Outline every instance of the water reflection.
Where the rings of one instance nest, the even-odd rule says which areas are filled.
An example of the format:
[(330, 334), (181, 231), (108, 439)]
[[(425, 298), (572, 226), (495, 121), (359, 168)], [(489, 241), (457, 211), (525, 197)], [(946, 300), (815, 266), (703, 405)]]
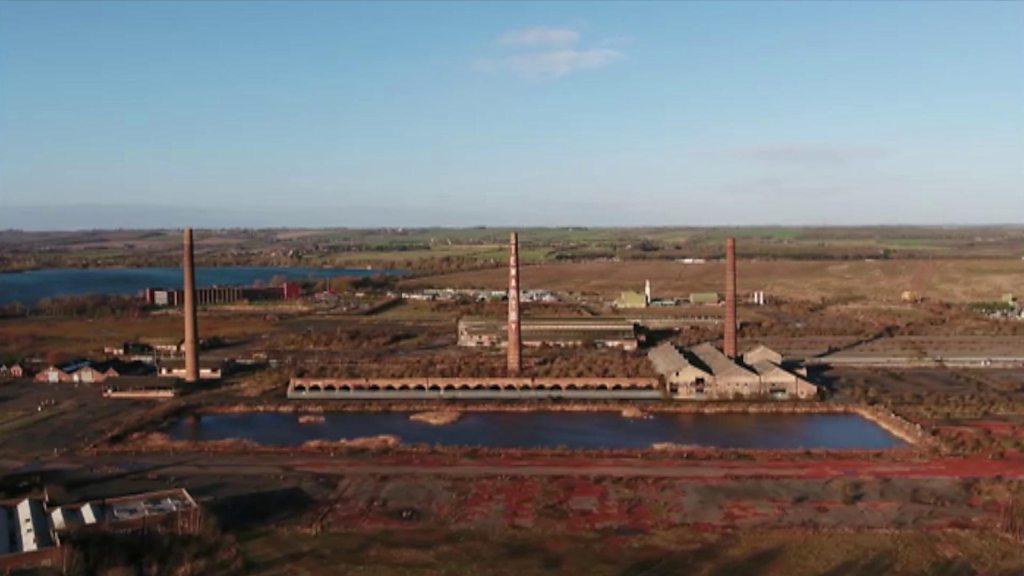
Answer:
[(613, 449), (644, 448), (660, 442), (728, 448), (793, 449), (821, 448), (840, 449), (883, 449), (903, 446), (902, 442), (873, 423), (851, 414), (656, 414), (647, 419), (627, 419), (614, 412), (469, 412), (453, 424), (438, 426), (410, 421), (406, 412), (352, 412), (327, 414), (323, 422), (299, 423), (295, 414), (251, 413), (205, 416), (196, 422), (184, 418), (172, 423), (168, 432), (174, 439), (195, 440), (247, 439), (260, 444), (278, 446), (296, 446), (310, 440), (336, 440), (387, 434), (398, 436), (403, 443), (460, 446), (538, 448)]

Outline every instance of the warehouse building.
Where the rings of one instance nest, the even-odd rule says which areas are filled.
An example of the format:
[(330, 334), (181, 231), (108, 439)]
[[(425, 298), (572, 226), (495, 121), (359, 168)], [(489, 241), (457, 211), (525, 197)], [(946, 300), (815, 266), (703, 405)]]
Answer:
[(196, 502), (187, 490), (179, 488), (61, 506), (50, 510), (49, 518), (55, 533), (60, 534), (83, 530), (123, 532), (150, 531), (162, 531), (183, 534), (197, 532), (201, 526), (201, 512)]
[(817, 396), (817, 387), (806, 379), (806, 372), (801, 368), (791, 370), (783, 366), (782, 355), (760, 344), (744, 354), (741, 361), (730, 359), (710, 343), (701, 344), (684, 351), (678, 350), (668, 342), (649, 351), (648, 357), (654, 368), (665, 380), (669, 396), (678, 399), (705, 400), (748, 398), (791, 399), (808, 399)]
[[(228, 364), (223, 361), (210, 359), (201, 359), (199, 362), (199, 379), (204, 380), (218, 380), (222, 378)], [(185, 378), (186, 374), (185, 359), (168, 359), (160, 361), (158, 371), (159, 377)]]
[(63, 551), (58, 537), (51, 527), (46, 514), (43, 499), (26, 498), (19, 500), (0, 503), (0, 572), (46, 567), (63, 568)]
[[(246, 287), (230, 286), (226, 287), (218, 286), (195, 289), (196, 301), (197, 305), (223, 304), (236, 302), (255, 301), (289, 300), (301, 297), (302, 293), (300, 284), (292, 282), (286, 282), (280, 286), (268, 287)], [(179, 289), (146, 288), (144, 292), (144, 299), (147, 305), (162, 307), (181, 307), (184, 302), (184, 291)]]
[(103, 391), (103, 396), (107, 398), (141, 400), (159, 400), (176, 397), (180, 391), (179, 381), (175, 379), (153, 375), (148, 376), (125, 376), (112, 379), (106, 382)]
[[(588, 345), (619, 348), (626, 350), (635, 350), (637, 346), (637, 335), (633, 321), (623, 318), (569, 318), (523, 319), (521, 326), (521, 337), (523, 346), (538, 347), (542, 346), (573, 347)], [(507, 334), (505, 320), (482, 318), (461, 318), (458, 323), (458, 345), (466, 347), (501, 347), (505, 345)]]

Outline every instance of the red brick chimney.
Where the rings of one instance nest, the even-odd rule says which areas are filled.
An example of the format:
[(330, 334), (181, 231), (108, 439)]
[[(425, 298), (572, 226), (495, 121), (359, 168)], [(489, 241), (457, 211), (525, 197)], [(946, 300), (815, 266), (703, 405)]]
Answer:
[(726, 356), (733, 359), (737, 357), (737, 324), (736, 301), (737, 278), (735, 252), (735, 238), (729, 236), (726, 240), (726, 256), (725, 319), (723, 351)]
[(195, 295), (193, 236), (191, 228), (185, 228), (183, 239), (184, 243), (183, 268), (184, 316), (184, 348), (186, 381), (192, 383), (199, 381), (198, 349), (198, 331)]
[(510, 239), (509, 275), (508, 300), (507, 353), (507, 371), (510, 376), (517, 376), (521, 371), (521, 337), (520, 304), (519, 270), (518, 255), (518, 238), (517, 233), (511, 232)]

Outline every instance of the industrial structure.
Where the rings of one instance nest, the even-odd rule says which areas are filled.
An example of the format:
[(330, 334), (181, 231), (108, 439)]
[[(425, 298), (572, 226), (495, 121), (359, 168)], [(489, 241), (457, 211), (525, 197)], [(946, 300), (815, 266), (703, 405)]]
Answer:
[(655, 370), (665, 380), (667, 395), (677, 399), (702, 400), (752, 398), (779, 399), (807, 399), (816, 397), (817, 387), (806, 379), (807, 373), (804, 367), (784, 368), (782, 355), (764, 345), (758, 345), (738, 358), (736, 297), (737, 293), (737, 269), (734, 238), (730, 237), (726, 239), (725, 314), (722, 351), (709, 342), (681, 351), (670, 343), (664, 343), (650, 350), (648, 356)]
[(25, 498), (14, 501), (0, 502), (0, 572), (7, 573), (12, 571), (44, 567), (61, 569), (64, 565), (64, 558), (60, 540), (50, 524), (45, 509), (45, 501), (40, 498)]
[(49, 519), (55, 534), (61, 534), (85, 530), (126, 532), (139, 531), (160, 531), (181, 534), (194, 534), (201, 528), (201, 515), (199, 507), (187, 490), (179, 488), (85, 502), (57, 507), (50, 510)]
[(522, 368), (521, 350), (522, 346), (520, 308), (519, 264), (518, 259), (518, 236), (516, 232), (511, 232), (510, 238), (508, 304), (507, 351), (507, 371), (509, 376), (518, 376)]
[[(588, 345), (636, 350), (638, 342), (634, 321), (626, 318), (601, 318), (567, 317), (565, 318), (532, 318), (522, 321), (519, 330), (519, 345), (529, 347), (551, 346), (556, 347), (572, 347)], [(465, 317), (460, 319), (457, 326), (458, 345), (465, 347), (498, 347), (504, 345), (508, 332), (506, 323), (492, 318)]]
[(184, 333), (185, 381), (189, 383), (196, 383), (200, 380), (198, 358), (198, 332), (195, 290), (194, 265), (193, 234), (191, 228), (185, 228), (183, 238), (183, 271)]
[(737, 279), (735, 248), (735, 238), (729, 236), (726, 240), (726, 271), (725, 304), (724, 335), (723, 350), (725, 355), (730, 359), (735, 359), (737, 355), (737, 324), (736, 301)]
[[(225, 304), (239, 302), (289, 300), (301, 297), (302, 293), (301, 284), (294, 282), (286, 282), (278, 286), (263, 287), (255, 286), (217, 286), (195, 289), (196, 304), (202, 305)], [(144, 300), (147, 305), (161, 307), (181, 307), (184, 302), (184, 290), (157, 288), (147, 288), (144, 292)]]
[(139, 400), (158, 400), (176, 397), (180, 391), (176, 381), (158, 376), (129, 376), (116, 378), (106, 382), (103, 391), (103, 396), (107, 398)]
[(817, 387), (806, 379), (806, 369), (798, 367), (792, 369), (784, 367), (781, 355), (763, 345), (759, 345), (746, 352), (741, 359), (730, 358), (711, 344), (706, 343), (681, 351), (668, 342), (649, 350), (648, 357), (653, 367), (665, 380), (668, 395), (675, 399), (698, 400), (759, 399), (813, 399), (817, 394)]
[[(158, 374), (161, 377), (168, 377), (183, 378), (190, 382), (195, 380), (188, 380), (190, 368), (186, 359), (172, 359), (164, 359), (159, 361)], [(226, 363), (219, 360), (204, 360), (196, 362), (196, 373), (198, 380), (219, 380), (223, 376)]]
[(413, 377), (409, 378), (291, 378), (286, 397), (297, 400), (358, 399), (418, 399), (433, 398), (456, 399), (540, 399), (544, 398), (585, 399), (663, 399), (663, 387), (657, 378), (615, 378), (593, 377), (567, 378), (502, 378), (498, 377), (458, 378)]
[(67, 564), (71, 546), (62, 541), (62, 537), (84, 532), (107, 531), (121, 533), (169, 532), (179, 534), (196, 534), (203, 524), (200, 508), (186, 489), (167, 490), (61, 506), (50, 507), (47, 495), (0, 502), (0, 573), (45, 568), (63, 571)]

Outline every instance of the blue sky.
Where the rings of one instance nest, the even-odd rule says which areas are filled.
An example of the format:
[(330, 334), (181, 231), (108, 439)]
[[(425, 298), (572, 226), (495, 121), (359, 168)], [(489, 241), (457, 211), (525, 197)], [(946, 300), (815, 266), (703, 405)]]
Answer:
[(197, 226), (665, 225), (927, 223), (1020, 223), (1024, 216), (1024, 3), (583, 3), (205, 3), (52, 3), (0, 2), (0, 227)]

